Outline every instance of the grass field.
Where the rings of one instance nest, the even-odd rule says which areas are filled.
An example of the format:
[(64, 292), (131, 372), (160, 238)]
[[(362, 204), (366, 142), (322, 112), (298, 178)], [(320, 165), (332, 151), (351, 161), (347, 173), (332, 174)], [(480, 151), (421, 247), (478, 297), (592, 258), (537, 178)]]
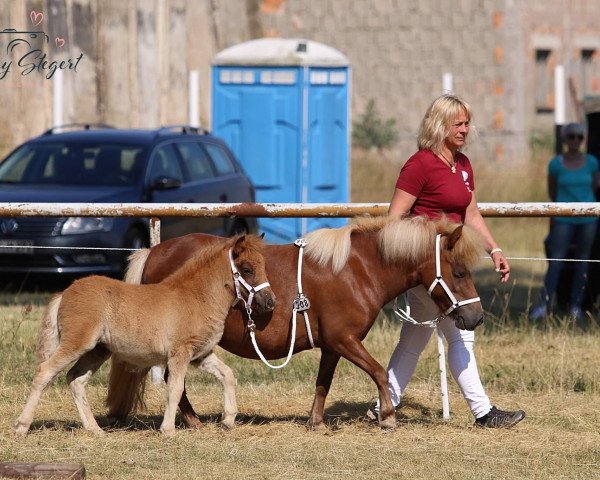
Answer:
[[(14, 437), (10, 430), (24, 403), (33, 373), (35, 337), (47, 293), (0, 293), (0, 461), (84, 463), (90, 479), (325, 479), (329, 478), (380, 479), (600, 479), (600, 374), (597, 349), (600, 339), (600, 330), (591, 316), (576, 324), (559, 317), (533, 324), (525, 315), (539, 288), (546, 263), (514, 261), (511, 281), (502, 287), (484, 259), (475, 274), (486, 312), (486, 323), (477, 332), (476, 352), (482, 379), (493, 402), (501, 408), (526, 410), (527, 418), (512, 430), (484, 430), (473, 427), (473, 419), (453, 380), (449, 380), (451, 419), (442, 420), (437, 349), (432, 341), (423, 354), (397, 415), (400, 428), (386, 434), (364, 416), (377, 391), (366, 374), (342, 359), (338, 367), (325, 410), (327, 430), (309, 433), (304, 426), (311, 405), (319, 357), (318, 350), (301, 353), (282, 371), (269, 370), (259, 362), (242, 359), (219, 350), (220, 356), (233, 368), (238, 379), (238, 402), (240, 413), (235, 430), (222, 431), (217, 424), (222, 406), (222, 389), (213, 378), (192, 370), (188, 375), (188, 393), (205, 425), (200, 431), (181, 430), (171, 439), (157, 434), (163, 410), (163, 386), (149, 385), (147, 410), (134, 416), (127, 428), (109, 429), (105, 419), (106, 366), (93, 378), (89, 390), (89, 403), (108, 433), (100, 439), (83, 431), (63, 374), (43, 396), (31, 432), (26, 438)], [(481, 201), (545, 201), (544, 168), (542, 161), (511, 170), (519, 178), (524, 199), (515, 196), (496, 166), (476, 166)], [(497, 238), (509, 256), (543, 257), (542, 243), (548, 221), (493, 219), (490, 223)], [(370, 156), (353, 173), (376, 172), (364, 177), (362, 197), (354, 196), (353, 201), (388, 201), (391, 192), (382, 193), (396, 176), (398, 165)], [(398, 338), (400, 326), (386, 308), (365, 340), (368, 349), (384, 366)], [(370, 185), (370, 178), (379, 178), (379, 185)]]

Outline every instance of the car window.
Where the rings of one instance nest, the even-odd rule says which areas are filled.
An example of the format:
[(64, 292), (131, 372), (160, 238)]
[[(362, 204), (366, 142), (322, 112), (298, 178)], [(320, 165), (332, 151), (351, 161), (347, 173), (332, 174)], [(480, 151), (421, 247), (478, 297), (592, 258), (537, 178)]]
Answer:
[(142, 166), (142, 159), (143, 150), (140, 146), (112, 144), (85, 144), (46, 143), (25, 145), (7, 158), (0, 166), (0, 182), (39, 184), (78, 185), (123, 185), (132, 184), (136, 181)]
[(219, 175), (224, 175), (236, 172), (235, 171), (235, 167), (231, 159), (225, 150), (221, 146), (214, 144), (209, 143), (204, 145), (208, 151), (212, 159), (216, 169)]
[(182, 156), (183, 162), (188, 174), (190, 181), (201, 181), (215, 176), (207, 153), (197, 142), (177, 142), (176, 147)]
[(152, 156), (150, 175), (151, 182), (154, 182), (158, 178), (167, 177), (175, 179), (183, 183), (183, 175), (177, 153), (172, 144), (167, 144), (159, 147), (155, 150)]

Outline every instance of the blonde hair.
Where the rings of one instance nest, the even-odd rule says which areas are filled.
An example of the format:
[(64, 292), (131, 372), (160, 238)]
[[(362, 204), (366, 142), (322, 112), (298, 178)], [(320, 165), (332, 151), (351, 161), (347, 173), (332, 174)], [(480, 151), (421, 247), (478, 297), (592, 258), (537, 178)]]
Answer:
[[(472, 115), (470, 106), (463, 100), (456, 95), (448, 93), (437, 97), (428, 108), (419, 128), (417, 141), (419, 150), (423, 149), (427, 149), (437, 153), (441, 151), (445, 140), (449, 133), (452, 122), (463, 112), (466, 114), (468, 121), (472, 121)], [(471, 129), (474, 126), (470, 125)]]

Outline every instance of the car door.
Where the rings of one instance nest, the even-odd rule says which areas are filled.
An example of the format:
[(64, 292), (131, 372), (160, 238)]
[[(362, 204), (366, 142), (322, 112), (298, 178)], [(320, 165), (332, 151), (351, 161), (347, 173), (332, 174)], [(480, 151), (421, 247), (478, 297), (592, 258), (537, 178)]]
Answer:
[[(158, 145), (151, 154), (149, 167), (147, 176), (148, 188), (151, 193), (151, 201), (154, 203), (188, 203), (190, 199), (189, 193), (183, 188), (184, 182), (184, 169), (178, 152), (172, 142)], [(185, 217), (161, 217), (161, 239), (164, 240), (188, 233), (186, 230), (186, 222)]]
[[(227, 200), (227, 185), (216, 177), (214, 168), (207, 152), (199, 142), (194, 140), (176, 142), (175, 146), (182, 160), (184, 171), (185, 181), (181, 188), (185, 193), (187, 202), (204, 203), (221, 203)], [(226, 219), (222, 217), (188, 217), (185, 224), (186, 233), (197, 232), (225, 235), (224, 227)]]

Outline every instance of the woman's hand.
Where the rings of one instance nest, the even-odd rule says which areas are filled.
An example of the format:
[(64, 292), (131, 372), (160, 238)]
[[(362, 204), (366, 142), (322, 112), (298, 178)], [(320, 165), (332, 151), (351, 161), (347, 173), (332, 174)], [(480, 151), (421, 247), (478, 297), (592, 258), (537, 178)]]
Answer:
[(510, 274), (510, 266), (508, 261), (501, 250), (497, 249), (491, 253), (492, 262), (494, 262), (495, 270), (500, 273), (500, 279), (501, 283), (505, 283), (508, 281)]

